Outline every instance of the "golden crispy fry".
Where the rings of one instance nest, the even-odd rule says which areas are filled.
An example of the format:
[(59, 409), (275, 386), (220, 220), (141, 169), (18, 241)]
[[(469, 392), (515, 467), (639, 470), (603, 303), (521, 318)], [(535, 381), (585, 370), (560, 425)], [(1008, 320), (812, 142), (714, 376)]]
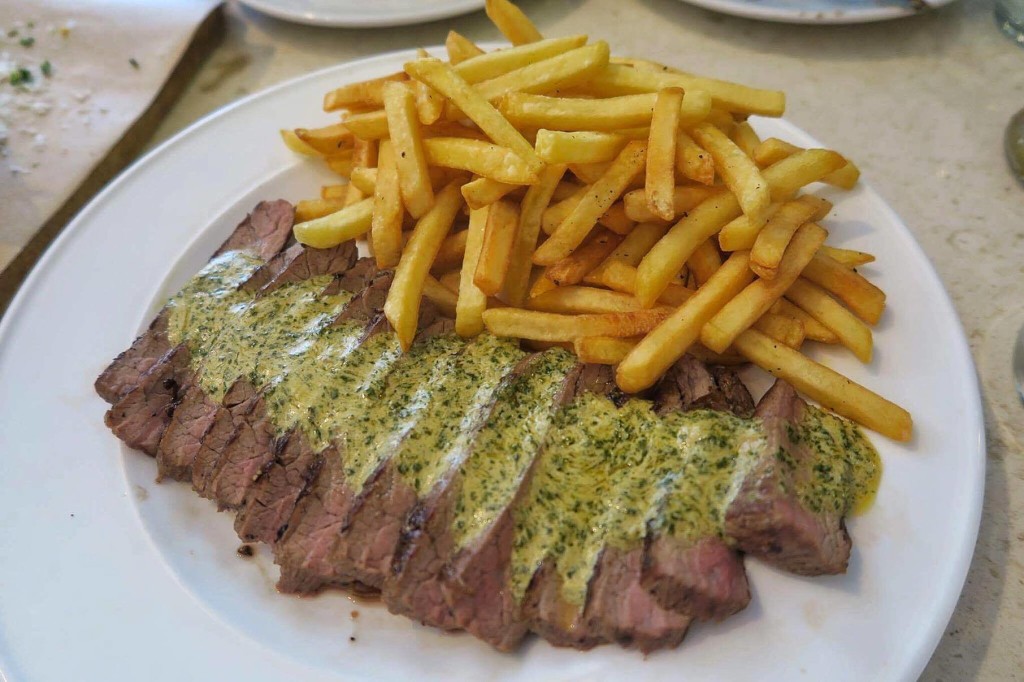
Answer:
[(429, 274), (427, 274), (424, 280), (423, 291), (423, 296), (436, 305), (441, 311), (445, 315), (449, 317), (455, 317), (457, 313), (457, 304), (458, 296)]
[(549, 59), (586, 45), (587, 35), (575, 35), (537, 41), (510, 48), (480, 54), (472, 58), (453, 65), (455, 72), (472, 85), (496, 78), (534, 63)]
[(471, 58), (484, 54), (484, 51), (477, 46), (470, 40), (452, 29), (447, 35), (445, 43), (446, 50), (448, 54), (450, 63), (454, 66), (466, 61)]
[(321, 199), (330, 200), (344, 200), (348, 190), (348, 184), (335, 184), (333, 185), (325, 185), (321, 187)]
[(676, 154), (675, 163), (677, 171), (684, 177), (699, 183), (710, 186), (714, 183), (715, 175), (714, 162), (710, 154), (698, 145), (689, 134), (684, 131), (678, 131), (676, 143)]
[(460, 290), (461, 276), (461, 269), (462, 268), (446, 272), (439, 277), (439, 281), (444, 287), (458, 296)]
[[(378, 166), (378, 145), (376, 141), (368, 141), (357, 139), (354, 144), (353, 155), (353, 167), (351, 173), (364, 169)], [(353, 204), (369, 196), (371, 193), (362, 191), (359, 186), (352, 182), (350, 173), (350, 180), (344, 201), (346, 206)]]
[(849, 268), (853, 268), (876, 261), (875, 256), (869, 253), (823, 245), (819, 251), (822, 255), (827, 256)]
[(608, 255), (606, 259), (595, 268), (586, 274), (583, 281), (590, 284), (603, 284), (602, 277), (603, 272), (613, 263), (622, 263), (634, 267), (641, 261), (643, 257), (666, 232), (668, 227), (655, 223), (639, 223), (629, 234), (625, 236), (622, 242)]
[(465, 255), (462, 266), (458, 289), (459, 293), (455, 321), (456, 332), (463, 337), (473, 337), (483, 330), (482, 312), (487, 308), (487, 296), (474, 282), (474, 275), (477, 270), (483, 245), (490, 207), (471, 210), (469, 229), (465, 231)]
[(685, 91), (700, 90), (710, 95), (713, 105), (726, 111), (777, 117), (784, 113), (785, 97), (782, 92), (757, 89), (728, 82), (694, 76), (689, 74), (637, 69), (622, 64), (609, 64), (604, 71), (594, 78), (588, 85), (594, 95), (605, 97), (630, 94), (651, 93), (670, 87), (679, 87)]
[(347, 149), (336, 155), (329, 156), (324, 158), (325, 163), (330, 170), (345, 178), (349, 178), (353, 167), (353, 154), (351, 149)]
[(715, 365), (732, 366), (746, 364), (748, 360), (731, 349), (727, 353), (719, 354), (707, 349), (699, 343), (696, 343), (688, 349), (688, 353), (706, 364)]
[(642, 340), (637, 337), (629, 338), (603, 337), (585, 337), (576, 339), (573, 343), (574, 350), (580, 361), (584, 363), (611, 365), (616, 365)]
[(800, 349), (805, 337), (805, 331), (802, 322), (790, 317), (767, 312), (755, 321), (752, 327), (772, 338), (792, 348)]
[(316, 149), (300, 139), (295, 131), (284, 129), (279, 130), (283, 143), (292, 151), (305, 156), (322, 156), (322, 154)]
[(538, 156), (548, 163), (580, 164), (609, 162), (615, 159), (630, 139), (621, 134), (592, 131), (583, 131), (567, 132), (542, 129), (537, 132), (536, 149)]
[[(675, 188), (673, 192), (673, 216), (679, 216), (692, 209), (716, 192), (712, 188), (684, 186)], [(657, 222), (668, 223), (653, 213), (647, 204), (645, 192), (641, 190), (633, 190), (623, 195), (624, 210), (627, 217), (638, 222)]]
[[(615, 132), (623, 128), (649, 126), (657, 96), (655, 93), (616, 97), (600, 100), (598, 104), (589, 99), (564, 98), (513, 92), (507, 94), (498, 100), (497, 107), (512, 123), (518, 126), (567, 131), (608, 131)], [(687, 93), (684, 97), (680, 112), (680, 126), (690, 126), (700, 122), (707, 115), (709, 102), (700, 92)]]
[(438, 193), (433, 208), (418, 221), (411, 237), (402, 254), (384, 306), (384, 313), (396, 333), (403, 350), (408, 350), (415, 336), (423, 285), (431, 265), (463, 202), (459, 189), (461, 183), (457, 180), (450, 183)]
[(898, 441), (908, 441), (911, 437), (913, 429), (911, 416), (907, 411), (838, 373), (775, 341), (756, 331), (748, 330), (739, 336), (734, 343), (735, 349), (757, 365), (775, 376), (786, 381), (799, 391), (839, 414)]
[(676, 214), (674, 207), (675, 169), (675, 148), (679, 122), (680, 109), (683, 99), (683, 91), (678, 88), (668, 88), (658, 93), (651, 120), (646, 165), (645, 196), (649, 208), (657, 216), (666, 221), (672, 220)]
[(768, 310), (778, 315), (783, 315), (800, 321), (804, 327), (806, 339), (832, 344), (838, 343), (838, 336), (803, 310), (786, 299), (782, 297)]
[(608, 210), (625, 189), (628, 183), (642, 170), (646, 154), (646, 144), (639, 141), (631, 141), (622, 151), (606, 174), (597, 182), (591, 188), (570, 214), (534, 253), (533, 262), (539, 265), (550, 265), (567, 256), (579, 246), (604, 212)]
[(760, 225), (764, 223), (767, 208), (771, 202), (769, 187), (755, 163), (734, 143), (719, 130), (710, 124), (700, 124), (692, 129), (691, 134), (698, 143), (711, 154), (717, 172), (736, 197), (744, 214), (753, 225)]
[[(424, 83), (417, 81), (413, 84), (417, 114), (421, 125), (432, 125), (440, 120), (445, 108), (445, 100), (441, 95)], [(421, 48), (416, 51), (420, 58), (429, 58), (430, 54)]]
[(324, 155), (330, 156), (338, 154), (340, 151), (351, 148), (354, 140), (353, 134), (347, 126), (339, 123), (321, 128), (313, 129), (297, 128), (294, 132), (295, 136), (309, 147)]
[(492, 103), (509, 92), (543, 93), (574, 86), (584, 81), (607, 64), (610, 52), (607, 42), (599, 41), (543, 60), (531, 63), (515, 70), (476, 84), (477, 91)]
[[(620, 261), (610, 261), (603, 265), (597, 283), (617, 291), (635, 296), (636, 288), (637, 269), (627, 263)], [(680, 305), (691, 297), (695, 291), (680, 283), (670, 282), (666, 287), (657, 300), (658, 303), (671, 306), (676, 306)]]
[(595, 231), (582, 246), (565, 258), (546, 268), (543, 277), (551, 281), (557, 286), (565, 286), (579, 283), (592, 270), (609, 256), (622, 241), (622, 237), (607, 230)]
[(514, 45), (521, 45), (543, 40), (543, 37), (537, 28), (521, 10), (508, 0), (488, 0), (485, 4), (485, 11), (488, 17), (505, 37)]
[(550, 205), (543, 211), (541, 223), (542, 229), (546, 234), (550, 234), (568, 217), (583, 198), (590, 190), (590, 186), (585, 185), (581, 185), (572, 195), (556, 203)]
[(720, 353), (725, 351), (742, 331), (748, 328), (770, 308), (774, 303), (786, 293), (827, 236), (827, 231), (814, 223), (807, 223), (799, 229), (793, 238), (774, 279), (770, 280), (758, 279), (750, 284), (711, 318), (701, 331), (701, 342), (710, 349)]
[(753, 276), (749, 269), (749, 255), (745, 252), (737, 252), (732, 255), (704, 286), (673, 312), (671, 316), (649, 334), (622, 360), (616, 371), (616, 382), (621, 389), (628, 392), (637, 392), (649, 387), (697, 341), (706, 322), (749, 283)]
[(821, 219), (831, 210), (832, 204), (827, 200), (811, 195), (806, 195), (785, 204), (769, 218), (758, 234), (751, 250), (751, 268), (761, 279), (773, 279), (782, 258), (791, 239), (799, 227), (808, 221)]
[(626, 235), (630, 233), (635, 226), (636, 223), (626, 215), (623, 202), (617, 201), (606, 211), (598, 219), (598, 223), (606, 227), (613, 232), (620, 235)]
[(624, 313), (567, 315), (510, 308), (500, 308), (484, 311), (483, 316), (485, 326), (491, 334), (543, 341), (568, 341), (587, 336), (632, 337), (647, 333), (667, 317), (670, 311), (666, 309), (640, 310)]
[(299, 242), (315, 248), (329, 248), (362, 235), (370, 228), (373, 205), (372, 199), (366, 199), (360, 202), (319, 218), (298, 223), (293, 228), (294, 236)]
[(399, 263), (402, 246), (402, 228), (404, 212), (400, 196), (398, 172), (394, 157), (394, 150), (390, 139), (381, 142), (378, 158), (377, 178), (374, 190), (372, 223), (370, 238), (378, 268), (393, 268)]
[(607, 171), (611, 165), (611, 161), (607, 162), (587, 163), (573, 163), (569, 164), (569, 170), (581, 181), (587, 185), (591, 185), (599, 180)]
[[(776, 138), (768, 138), (755, 148), (753, 158), (762, 167), (768, 166), (781, 160), (801, 150), (802, 148)], [(843, 189), (852, 189), (859, 180), (860, 171), (853, 163), (848, 161), (845, 165), (821, 178), (822, 181)]]
[(753, 159), (756, 148), (760, 145), (761, 141), (757, 134), (747, 121), (742, 121), (733, 128), (729, 136), (732, 141), (740, 148), (747, 157)]
[(824, 289), (802, 278), (797, 280), (791, 285), (786, 293), (787, 298), (831, 330), (839, 337), (839, 342), (851, 350), (858, 359), (865, 363), (871, 362), (873, 343), (871, 330), (867, 325), (833, 298)]
[(412, 77), (429, 85), (435, 90), (449, 98), (458, 108), (496, 143), (510, 149), (521, 158), (534, 174), (543, 168), (544, 162), (538, 158), (531, 145), (515, 127), (505, 118), (481, 95), (449, 66), (435, 59), (422, 59), (417, 61), (406, 63), (405, 69)]
[(506, 201), (492, 203), (488, 212), (482, 247), (473, 280), (477, 287), (488, 296), (495, 296), (502, 290), (512, 252), (515, 245), (519, 219), (519, 210), (517, 205)]
[(344, 125), (355, 137), (368, 140), (377, 140), (387, 138), (389, 134), (388, 121), (384, 109), (352, 114), (344, 117)]
[(300, 223), (322, 217), (338, 211), (345, 207), (345, 203), (343, 199), (313, 199), (301, 200), (295, 204), (295, 221)]
[(468, 230), (462, 230), (448, 235), (442, 243), (434, 262), (432, 266), (432, 271), (442, 273), (448, 270), (461, 267), (464, 260), (468, 238)]
[(698, 285), (704, 285), (710, 278), (722, 265), (722, 259), (717, 247), (713, 238), (709, 238), (696, 249), (686, 262)]
[(537, 183), (528, 188), (520, 207), (520, 216), (516, 244), (505, 280), (504, 298), (511, 304), (517, 306), (523, 305), (526, 299), (532, 267), (531, 257), (536, 247), (541, 227), (542, 215), (566, 170), (566, 166), (561, 164), (552, 164), (541, 171)]
[[(373, 195), (375, 191), (378, 174), (378, 169), (374, 167), (370, 168), (366, 167), (354, 167), (349, 178), (350, 183), (355, 186), (366, 195)], [(380, 165), (378, 152), (377, 166)], [(384, 143), (382, 140), (382, 147)]]
[(558, 287), (531, 298), (527, 302), (527, 307), (532, 310), (568, 314), (630, 312), (642, 309), (634, 298), (624, 293), (591, 287), (572, 285)]
[(466, 202), (470, 209), (477, 209), (492, 204), (520, 187), (519, 185), (504, 183), (486, 178), (477, 178), (462, 187), (461, 191)]
[(476, 175), (507, 184), (522, 185), (531, 184), (536, 181), (537, 177), (521, 158), (510, 149), (488, 142), (471, 139), (447, 137), (423, 139), (423, 147), (429, 164), (448, 168), (466, 170)]
[(421, 217), (433, 206), (434, 196), (428, 172), (427, 157), (424, 149), (418, 114), (415, 107), (415, 98), (411, 88), (403, 83), (387, 83), (384, 88), (385, 106), (394, 159), (398, 172), (399, 186), (403, 203), (411, 216), (417, 219)]
[(844, 303), (852, 312), (869, 324), (874, 325), (878, 323), (885, 306), (886, 296), (884, 292), (861, 275), (831, 258), (819, 252), (806, 267), (802, 276), (821, 287)]
[(354, 105), (381, 108), (383, 104), (383, 89), (385, 84), (389, 82), (409, 80), (404, 71), (387, 76), (350, 84), (340, 87), (325, 94), (323, 102), (323, 111), (329, 112), (350, 107)]
[(726, 223), (740, 214), (741, 209), (734, 195), (726, 192), (720, 192), (713, 195), (689, 211), (685, 217), (674, 225), (643, 259), (637, 269), (636, 296), (646, 307), (653, 304), (697, 248), (713, 235)]

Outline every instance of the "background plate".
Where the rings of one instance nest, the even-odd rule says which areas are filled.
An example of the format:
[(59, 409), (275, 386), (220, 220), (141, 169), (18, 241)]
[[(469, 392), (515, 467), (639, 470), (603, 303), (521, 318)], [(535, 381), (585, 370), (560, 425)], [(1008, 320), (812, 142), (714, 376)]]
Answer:
[(920, 12), (944, 6), (956, 0), (921, 0), (920, 5), (911, 0), (680, 0), (686, 3), (723, 13), (753, 19), (786, 23), (809, 24), (846, 24), (863, 23), (894, 19), (910, 16)]
[[(92, 381), (112, 357), (125, 348), (170, 293), (192, 274), (258, 199), (282, 196), (292, 200), (315, 195), (326, 174), (287, 151), (278, 139), (278, 127), (332, 122), (333, 115), (318, 113), (323, 92), (340, 84), (394, 72), (412, 52), (332, 67), (248, 98), (187, 129), (134, 165), (83, 210), (32, 272), (0, 327), (0, 529), (0, 666), (8, 680), (173, 680), (224, 677), (259, 681), (364, 679), (523, 680), (550, 679), (746, 679), (913, 680), (925, 665), (954, 607), (972, 554), (983, 492), (984, 453), (980, 403), (971, 358), (954, 310), (933, 269), (902, 222), (867, 184), (845, 195), (823, 190), (837, 205), (826, 224), (836, 243), (879, 255), (869, 275), (889, 293), (889, 307), (877, 331), (876, 360), (866, 368), (840, 352), (821, 352), (832, 365), (913, 411), (917, 438), (904, 446), (873, 435), (886, 467), (875, 507), (850, 523), (855, 546), (848, 575), (814, 579), (786, 575), (752, 560), (747, 562), (754, 599), (745, 612), (720, 624), (696, 626), (682, 647), (646, 657), (611, 646), (580, 654), (532, 640), (516, 655), (500, 655), (467, 635), (444, 635), (338, 593), (307, 600), (275, 594), (276, 572), (264, 547), (252, 561), (238, 557), (230, 518), (180, 484), (154, 485), (155, 464), (143, 454), (123, 449), (101, 422), (106, 406), (92, 391)], [(758, 130), (807, 146), (815, 141), (784, 121), (755, 120)]]
[(484, 7), (484, 0), (240, 0), (243, 4), (280, 19), (311, 25), (334, 27), (387, 27), (423, 23), (476, 11)]

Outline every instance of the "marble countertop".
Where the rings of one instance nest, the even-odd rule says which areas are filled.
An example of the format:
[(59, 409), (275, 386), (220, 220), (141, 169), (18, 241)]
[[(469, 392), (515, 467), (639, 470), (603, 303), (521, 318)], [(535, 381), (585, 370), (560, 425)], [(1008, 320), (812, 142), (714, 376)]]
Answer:
[[(787, 91), (787, 118), (825, 143), (854, 157), (868, 179), (902, 216), (936, 266), (954, 300), (974, 352), (984, 393), (988, 451), (986, 501), (976, 552), (958, 607), (923, 680), (1024, 679), (1024, 412), (1009, 375), (1013, 339), (1024, 318), (1024, 190), (1009, 173), (1001, 151), (1004, 125), (1024, 103), (1024, 50), (1003, 37), (994, 25), (991, 0), (962, 0), (935, 12), (879, 24), (843, 26), (798, 26), (762, 23), (718, 15), (671, 0), (523, 0), (520, 4), (544, 33), (586, 33), (608, 39), (615, 53), (645, 56), (697, 72)], [(325, 29), (287, 24), (229, 4), (227, 36), (158, 129), (154, 145), (208, 113), (244, 95), (312, 70), (385, 51), (442, 44), (449, 27), (479, 41), (501, 39), (482, 13), (419, 26), (369, 30)]]

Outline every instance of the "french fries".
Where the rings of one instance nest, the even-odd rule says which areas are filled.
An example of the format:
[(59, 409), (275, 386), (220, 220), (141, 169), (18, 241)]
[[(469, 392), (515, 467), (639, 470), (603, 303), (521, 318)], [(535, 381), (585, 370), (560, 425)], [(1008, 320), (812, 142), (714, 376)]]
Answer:
[[(409, 349), (415, 336), (421, 297), (425, 280), (442, 242), (462, 205), (459, 180), (453, 180), (437, 196), (434, 205), (417, 223), (412, 235), (402, 254), (384, 305), (385, 315), (395, 332), (404, 351)], [(369, 199), (346, 210), (365, 204), (372, 209)]]
[(680, 111), (684, 94), (680, 88), (668, 88), (658, 93), (652, 116), (647, 150), (645, 196), (648, 207), (656, 216), (666, 221), (672, 220), (676, 214), (674, 203), (675, 175), (675, 150), (680, 118)]
[[(774, 302), (786, 294), (827, 236), (827, 231), (813, 223), (808, 223), (799, 229), (788, 249), (775, 278), (771, 280), (759, 279), (753, 282), (726, 304), (705, 324), (700, 337), (704, 346), (716, 352), (723, 353), (741, 332), (748, 328), (772, 306)], [(816, 317), (811, 311), (806, 311)]]
[(475, 284), (474, 279), (483, 245), (490, 207), (471, 210), (469, 228), (466, 232), (465, 251), (459, 282), (455, 321), (456, 332), (463, 337), (471, 337), (480, 333), (483, 329), (482, 315), (487, 306), (487, 295)]
[(405, 64), (405, 69), (411, 76), (425, 83), (444, 95), (497, 144), (507, 147), (517, 154), (534, 174), (542, 169), (544, 164), (536, 154), (533, 147), (513, 125), (504, 117), (478, 92), (449, 66), (436, 59), (422, 59)]
[(911, 436), (910, 414), (802, 354), (809, 343), (837, 344), (865, 363), (873, 357), (872, 329), (884, 313), (886, 294), (855, 269), (875, 260), (874, 255), (824, 244), (828, 231), (820, 225), (833, 205), (804, 189), (819, 181), (847, 190), (859, 180), (856, 166), (835, 150), (803, 148), (772, 136), (762, 140), (748, 116), (781, 116), (786, 102), (783, 93), (697, 76), (646, 60), (613, 56), (605, 42), (582, 35), (547, 38), (508, 0), (487, 0), (487, 14), (514, 46), (487, 52), (457, 31), (447, 34), (445, 62), (421, 51), (397, 73), (334, 88), (324, 96), (323, 110), (341, 112), (340, 123), (281, 131), (282, 142), (296, 154), (318, 159), (348, 183), (323, 185), (313, 197), (296, 202), (295, 238), (312, 248), (327, 248), (364, 235), (379, 267), (397, 270), (383, 310), (404, 349), (416, 338), (421, 298), (455, 320), (456, 332), (467, 338), (483, 332), (518, 338), (528, 349), (572, 348), (581, 361), (614, 365), (618, 387), (630, 393), (650, 387), (685, 353), (719, 365), (751, 362), (784, 379), (825, 406), (897, 439)]
[(485, 7), (486, 14), (508, 40), (514, 45), (522, 45), (544, 39), (536, 27), (519, 8), (507, 0), (487, 0)]
[(705, 323), (744, 288), (754, 278), (749, 268), (749, 252), (735, 252), (696, 293), (680, 306), (660, 325), (640, 341), (621, 362), (616, 369), (616, 382), (626, 392), (637, 392), (648, 388), (699, 339)]
[(897, 441), (908, 441), (912, 434), (912, 418), (907, 411), (838, 373), (808, 358), (799, 352), (777, 342), (754, 330), (749, 330), (742, 333), (734, 342), (734, 347), (752, 362), (773, 375), (788, 382), (795, 388), (835, 412)]
[(591, 231), (599, 218), (621, 195), (629, 183), (642, 170), (646, 155), (646, 142), (633, 141), (628, 143), (604, 176), (590, 188), (579, 203), (543, 244), (534, 253), (533, 262), (538, 265), (551, 265), (573, 252)]
[(492, 334), (548, 342), (573, 341), (578, 338), (590, 336), (632, 337), (647, 333), (667, 317), (670, 312), (666, 309), (639, 310), (626, 313), (612, 313), (569, 315), (542, 312), (513, 308), (492, 308), (483, 312), (484, 325)]
[(519, 211), (517, 205), (504, 201), (498, 201), (491, 205), (487, 217), (483, 240), (475, 273), (473, 279), (475, 285), (485, 294), (489, 296), (497, 295), (502, 289), (510, 260), (516, 241), (519, 217)]

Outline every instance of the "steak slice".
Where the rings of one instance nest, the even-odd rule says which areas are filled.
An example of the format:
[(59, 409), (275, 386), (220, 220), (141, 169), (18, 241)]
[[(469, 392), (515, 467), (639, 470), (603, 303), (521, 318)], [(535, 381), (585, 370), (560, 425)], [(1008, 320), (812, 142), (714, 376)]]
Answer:
[[(655, 532), (651, 530), (646, 538), (642, 566), (642, 582), (662, 607), (702, 620), (720, 620), (742, 609), (749, 603), (750, 593), (741, 558), (718, 534), (711, 534), (695, 538)], [(661, 415), (693, 410), (710, 409), (746, 417), (753, 411), (753, 400), (740, 380), (731, 370), (721, 367), (709, 367), (692, 356), (686, 355), (668, 370), (655, 389), (656, 407)], [(679, 476), (687, 477), (686, 464)], [(677, 490), (677, 494), (688, 494), (686, 488)]]
[[(171, 345), (167, 337), (167, 332), (170, 310), (165, 306), (151, 323), (146, 331), (135, 340), (130, 348), (118, 355), (96, 380), (95, 387), (98, 394), (109, 403), (113, 403), (137, 385), (142, 375), (171, 350)], [(214, 257), (230, 251), (247, 251), (266, 261), (281, 250), (291, 233), (294, 211), (293, 207), (285, 200), (260, 202), (254, 209), (235, 229), (214, 255)]]
[[(813, 509), (799, 497), (797, 490), (801, 484), (814, 479), (815, 457), (808, 444), (801, 441), (799, 434), (808, 406), (787, 383), (778, 380), (757, 405), (756, 416), (763, 420), (768, 442), (759, 452), (743, 478), (738, 492), (726, 511), (725, 520), (726, 533), (740, 549), (791, 572), (802, 575), (836, 574), (845, 572), (852, 547), (843, 517), (846, 509)], [(845, 463), (837, 461), (831, 466), (842, 467)]]
[(188, 352), (184, 345), (179, 345), (141, 376), (136, 386), (115, 402), (105, 415), (105, 422), (115, 435), (131, 447), (141, 450), (151, 456), (155, 455), (161, 436), (170, 420), (173, 408), (183, 384), (189, 378), (188, 361)]
[[(525, 395), (538, 399), (539, 405), (522, 405), (527, 410), (534, 406), (544, 413), (551, 410), (545, 406), (543, 390), (554, 391), (561, 379), (532, 376), (538, 369), (552, 368), (553, 363), (543, 363), (543, 354), (533, 354), (517, 363), (498, 389), (466, 457), (466, 462), (445, 486), (418, 503), (407, 519), (396, 548), (390, 572), (385, 577), (382, 596), (391, 612), (406, 615), (423, 623), (446, 629), (456, 629), (454, 615), (447, 604), (442, 587), (443, 569), (456, 550), (455, 524), (465, 527), (465, 521), (456, 518), (466, 465), (471, 465), (470, 459), (495, 457), (512, 454), (494, 448), (492, 444), (496, 429), (516, 423), (522, 424), (523, 414), (517, 414), (518, 419), (508, 420), (504, 413), (514, 410), (514, 402), (526, 400)], [(535, 384), (539, 389), (529, 390)]]
[[(369, 421), (369, 413), (364, 402), (356, 402), (349, 406), (351, 430), (344, 440), (323, 453), (323, 464), (305, 496), (300, 497), (274, 550), (275, 562), (281, 567), (278, 589), (284, 592), (311, 593), (327, 587), (338, 587), (353, 581), (329, 556), (338, 541), (358, 492), (346, 485), (346, 478), (354, 474), (353, 463), (345, 460), (344, 453), (349, 444), (362, 443), (364, 448), (376, 435), (378, 425)], [(391, 272), (386, 272), (377, 278), (366, 293), (351, 302), (342, 315), (355, 319), (369, 318), (367, 337), (352, 356), (349, 391), (356, 397), (385, 404), (388, 396), (383, 392), (390, 381), (416, 381), (415, 375), (408, 372), (418, 362), (433, 362), (447, 353), (424, 351), (430, 339), (448, 330), (449, 325), (430, 325), (421, 333), (408, 353), (402, 354), (393, 334), (386, 333), (389, 327), (380, 310), (391, 281)], [(423, 306), (420, 318), (426, 320), (432, 314), (430, 306)], [(396, 413), (402, 406), (396, 405)]]

